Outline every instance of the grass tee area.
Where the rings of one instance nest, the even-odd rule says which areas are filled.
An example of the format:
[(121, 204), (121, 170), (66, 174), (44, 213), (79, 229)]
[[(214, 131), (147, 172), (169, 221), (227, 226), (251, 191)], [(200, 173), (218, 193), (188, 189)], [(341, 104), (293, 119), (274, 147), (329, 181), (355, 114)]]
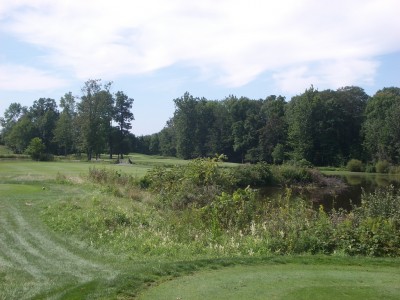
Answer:
[[(399, 201), (396, 191), (388, 190), (364, 197), (370, 203), (351, 212), (327, 212), (313, 208), (305, 201), (290, 198), (291, 187), (300, 184), (320, 185), (324, 183), (319, 174), (299, 168), (283, 167), (279, 169), (264, 165), (242, 167), (210, 160), (185, 161), (140, 155), (130, 155), (133, 164), (112, 164), (107, 161), (90, 162), (64, 161), (39, 163), (26, 160), (0, 160), (0, 299), (266, 299), (375, 299), (379, 296), (385, 299), (396, 299), (400, 296), (399, 223)], [(253, 188), (265, 184), (288, 186), (286, 194), (279, 198), (262, 201)]]

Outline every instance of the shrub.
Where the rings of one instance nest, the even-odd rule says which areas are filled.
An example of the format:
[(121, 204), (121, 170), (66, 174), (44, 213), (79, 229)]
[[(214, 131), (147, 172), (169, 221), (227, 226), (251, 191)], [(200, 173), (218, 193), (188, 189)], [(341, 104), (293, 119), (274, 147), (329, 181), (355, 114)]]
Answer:
[(25, 151), (26, 154), (30, 155), (33, 160), (42, 160), (40, 159), (44, 156), (45, 146), (40, 138), (36, 137), (30, 141), (30, 142), (26, 150)]
[(190, 205), (203, 206), (209, 203), (218, 195), (223, 191), (228, 191), (232, 189), (235, 181), (231, 174), (218, 167), (218, 159), (206, 158), (208, 159), (196, 159), (183, 166), (174, 166), (170, 168), (162, 167), (157, 167), (149, 171), (144, 180), (141, 181), (141, 184), (149, 186), (149, 189), (158, 193), (160, 199), (163, 203), (179, 209)]
[(270, 167), (267, 163), (263, 162), (258, 163), (253, 165), (241, 165), (235, 168), (230, 169), (230, 173), (235, 182), (236, 186), (242, 188), (249, 186), (253, 188), (269, 186), (272, 182), (273, 178)]
[(363, 163), (359, 160), (355, 159), (351, 159), (347, 164), (346, 168), (351, 172), (362, 172), (364, 171), (364, 167)]
[(274, 177), (273, 179), (276, 184), (284, 185), (299, 184), (299, 183), (304, 184), (311, 183), (313, 179), (312, 173), (308, 167), (303, 167), (287, 164), (283, 164), (285, 165), (275, 166), (273, 169), (272, 173)]
[(378, 161), (376, 164), (375, 168), (377, 173), (389, 173), (390, 165), (388, 161), (384, 160), (382, 161)]
[(211, 224), (214, 234), (219, 233), (219, 229), (228, 229), (233, 228), (243, 230), (252, 222), (257, 214), (255, 212), (257, 206), (256, 199), (256, 192), (249, 188), (244, 189), (239, 189), (230, 194), (224, 192), (219, 196), (215, 197), (213, 201), (202, 209), (203, 214), (202, 215), (204, 221)]

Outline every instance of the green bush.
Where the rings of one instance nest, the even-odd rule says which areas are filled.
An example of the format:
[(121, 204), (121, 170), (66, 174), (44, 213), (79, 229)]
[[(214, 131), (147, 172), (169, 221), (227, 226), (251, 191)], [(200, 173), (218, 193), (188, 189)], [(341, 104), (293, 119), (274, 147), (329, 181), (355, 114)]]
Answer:
[(243, 188), (249, 186), (253, 188), (262, 187), (268, 186), (272, 184), (273, 178), (270, 167), (267, 163), (263, 162), (256, 163), (258, 164), (253, 164), (241, 165), (235, 168), (230, 168), (230, 174), (235, 181), (236, 187)]
[(227, 172), (218, 166), (218, 159), (206, 158), (208, 159), (196, 159), (183, 166), (174, 166), (170, 168), (162, 167), (157, 167), (149, 171), (143, 181), (143, 185), (148, 185), (150, 190), (157, 193), (161, 202), (170, 206), (180, 209), (192, 205), (201, 207), (208, 204), (218, 195), (223, 191), (230, 191), (234, 186), (234, 178)]
[(25, 151), (26, 154), (30, 155), (33, 160), (44, 160), (42, 159), (45, 155), (44, 152), (45, 150), (45, 146), (40, 138), (36, 137), (30, 141), (30, 142), (26, 150)]
[(215, 197), (213, 201), (202, 209), (202, 217), (205, 223), (210, 224), (214, 233), (214, 234), (219, 233), (221, 229), (230, 229), (234, 228), (240, 230), (246, 230), (249, 224), (254, 220), (257, 215), (255, 211), (257, 207), (256, 198), (256, 192), (249, 188), (244, 189), (239, 189), (230, 194), (224, 192), (219, 196)]
[(376, 172), (379, 173), (389, 173), (390, 167), (390, 165), (388, 161), (384, 160), (382, 161), (378, 161), (375, 166)]
[(312, 182), (313, 178), (312, 173), (308, 167), (302, 167), (294, 165), (288, 164), (284, 164), (279, 166), (275, 166), (272, 168), (273, 180), (275, 184), (282, 185), (303, 184), (307, 184)]
[(362, 172), (364, 171), (364, 167), (363, 163), (359, 160), (355, 159), (351, 159), (347, 164), (346, 168), (347, 168), (348, 171), (353, 172)]

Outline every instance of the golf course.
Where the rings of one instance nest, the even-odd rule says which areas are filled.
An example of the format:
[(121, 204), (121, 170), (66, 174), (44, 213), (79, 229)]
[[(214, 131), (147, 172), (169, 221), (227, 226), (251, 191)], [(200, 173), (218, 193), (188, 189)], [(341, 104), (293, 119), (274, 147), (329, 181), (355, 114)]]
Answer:
[[(200, 211), (193, 209), (172, 210), (161, 204), (153, 190), (144, 188), (148, 183), (144, 178), (159, 167), (187, 166), (189, 162), (172, 158), (131, 154), (132, 164), (112, 164), (107, 161), (84, 162), (80, 161), (66, 161), (38, 162), (25, 159), (10, 159), (0, 161), (0, 299), (365, 299), (398, 299), (400, 295), (400, 260), (392, 255), (378, 255), (378, 250), (368, 255), (349, 254), (345, 251), (333, 250), (328, 253), (324, 250), (304, 251), (282, 246), (278, 249), (271, 241), (268, 248), (263, 245), (257, 232), (258, 225), (250, 222), (255, 229), (251, 231), (234, 231), (231, 227), (218, 231), (201, 218)], [(228, 171), (236, 166), (224, 163), (221, 168)]]

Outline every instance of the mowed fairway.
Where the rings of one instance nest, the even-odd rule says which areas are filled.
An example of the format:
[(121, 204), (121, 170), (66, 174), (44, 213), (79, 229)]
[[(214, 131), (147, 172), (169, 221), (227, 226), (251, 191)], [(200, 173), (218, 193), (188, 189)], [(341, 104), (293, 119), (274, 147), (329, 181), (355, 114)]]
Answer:
[[(66, 191), (55, 184), (46, 182), (43, 188), (43, 182), (27, 181), (28, 179), (51, 175), (51, 168), (47, 172), (44, 166), (39, 172), (28, 163), (27, 172), (19, 172), (15, 170), (24, 166), (20, 162), (7, 171), (4, 164), (0, 163), (2, 176), (17, 177), (23, 177), (24, 182), (6, 183), (0, 183), (0, 299), (61, 298), (70, 294), (78, 287), (86, 288), (100, 279), (111, 279), (118, 274), (115, 270), (103, 262), (98, 262), (98, 256), (83, 248), (67, 239), (52, 234), (40, 220), (39, 215), (41, 206), (50, 201), (56, 201), (64, 197)], [(72, 194), (79, 191), (71, 189)]]

